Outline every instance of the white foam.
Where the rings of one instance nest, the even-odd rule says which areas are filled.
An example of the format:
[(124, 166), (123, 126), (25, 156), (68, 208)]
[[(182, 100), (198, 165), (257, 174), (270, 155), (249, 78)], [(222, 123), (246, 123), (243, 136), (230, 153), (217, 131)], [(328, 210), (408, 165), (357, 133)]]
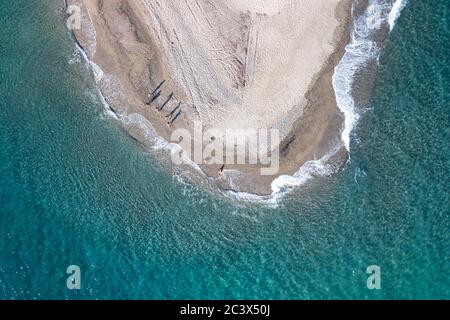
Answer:
[(338, 170), (335, 166), (329, 163), (330, 158), (338, 151), (341, 145), (338, 145), (328, 154), (320, 159), (308, 161), (304, 165), (300, 167), (298, 171), (291, 176), (289, 175), (283, 175), (275, 179), (271, 184), (272, 194), (269, 196), (261, 196), (244, 192), (229, 191), (227, 194), (235, 198), (242, 200), (267, 205), (276, 208), (278, 205), (280, 200), (290, 192), (296, 188), (303, 185), (313, 178), (321, 176), (323, 177), (328, 176), (334, 173)]
[(86, 53), (78, 44), (79, 43), (75, 43), (76, 48), (79, 53), (83, 59), (88, 65), (92, 71), (94, 75), (94, 80), (97, 86), (96, 88), (101, 102), (104, 107), (105, 116), (106, 115), (113, 118), (118, 120), (119, 116), (115, 113), (107, 102), (104, 96), (99, 88), (99, 84), (100, 82), (104, 77), (104, 72), (99, 66), (89, 59)]
[(392, 8), (391, 12), (389, 13), (388, 20), (390, 28), (390, 31), (392, 31), (402, 11), (405, 7), (407, 3), (407, 0), (396, 0), (393, 5)]
[(193, 161), (192, 160), (180, 145), (175, 143), (170, 143), (164, 140), (165, 144), (161, 147), (164, 149), (170, 152), (170, 154), (181, 154), (181, 160), (182, 160), (184, 164), (188, 165), (195, 169), (197, 172), (206, 177), (206, 175), (203, 171), (199, 166), (198, 164)]
[[(283, 175), (274, 180), (271, 185), (272, 189), (274, 195), (287, 191), (290, 189), (301, 186), (313, 177), (314, 169), (318, 168), (325, 169), (324, 165), (321, 160), (317, 160), (313, 161), (310, 161), (301, 166), (299, 170), (292, 176), (288, 175)], [(317, 171), (321, 171), (320, 169)]]
[(272, 196), (276, 198), (277, 194), (282, 196), (297, 187), (304, 185), (306, 182), (315, 177), (323, 177), (328, 176), (336, 172), (338, 170), (334, 165), (330, 164), (330, 158), (339, 150), (340, 146), (338, 145), (326, 155), (320, 159), (316, 160), (311, 160), (305, 163), (292, 176), (286, 175), (281, 176), (274, 180), (271, 185), (272, 191), (273, 191)]
[(237, 200), (241, 201), (245, 201), (251, 203), (256, 203), (265, 205), (274, 208), (278, 207), (279, 200), (284, 194), (278, 193), (280, 194), (274, 194), (270, 196), (262, 196), (250, 193), (242, 192), (230, 191), (226, 191), (225, 195)]
[(340, 110), (344, 113), (345, 119), (344, 128), (341, 135), (342, 140), (347, 150), (350, 151), (351, 137), (351, 133), (360, 118), (355, 108), (355, 101), (352, 95), (353, 86), (356, 73), (360, 70), (372, 59), (378, 59), (381, 47), (373, 40), (373, 34), (378, 30), (387, 22), (391, 30), (406, 4), (407, 0), (396, 0), (392, 7), (388, 3), (378, 0), (369, 0), (368, 7), (362, 15), (355, 17), (353, 14), (353, 24), (350, 43), (346, 46), (344, 55), (340, 63), (336, 66), (333, 78), (333, 85), (335, 92), (337, 104)]
[(104, 73), (102, 69), (95, 63), (94, 62), (89, 60), (89, 63), (93, 72), (95, 81), (98, 84), (104, 77)]
[(81, 55), (79, 51), (77, 50), (79, 49), (75, 49), (73, 53), (71, 58), (69, 60), (69, 64), (72, 65), (77, 64), (81, 62)]
[(125, 126), (129, 128), (132, 127), (137, 127), (143, 133), (144, 137), (154, 143), (156, 143), (160, 140), (164, 142), (166, 141), (163, 138), (159, 136), (154, 128), (151, 124), (143, 115), (136, 113), (132, 113), (122, 117), (121, 121), (122, 120)]
[(107, 102), (105, 97), (99, 88), (100, 87), (100, 83), (104, 78), (105, 75), (102, 69), (96, 64), (92, 61), (88, 61), (91, 67), (92, 73), (93, 71), (95, 81), (97, 85), (97, 89), (100, 97), (100, 101), (101, 101), (104, 108), (105, 115), (109, 116), (117, 120), (119, 120), (120, 119), (118, 115), (114, 112), (108, 102)]
[(143, 133), (146, 140), (152, 143), (152, 149), (157, 151), (158, 150), (164, 150), (170, 153), (174, 153), (181, 154), (181, 159), (185, 164), (190, 166), (203, 175), (205, 175), (199, 166), (189, 158), (186, 152), (182, 148), (179, 144), (173, 143), (168, 142), (157, 133), (150, 121), (146, 119), (143, 115), (136, 113), (132, 113), (122, 117), (122, 120), (127, 127), (137, 127)]
[(76, 48), (83, 58), (84, 61), (88, 63), (90, 62), (90, 61), (85, 52), (78, 44), (76, 41), (75, 44)]
[(355, 108), (355, 101), (352, 95), (353, 86), (356, 73), (360, 70), (372, 59), (376, 59), (379, 55), (380, 49), (376, 42), (372, 39), (373, 33), (381, 27), (387, 18), (386, 8), (388, 8), (386, 4), (380, 4), (380, 1), (370, 0), (367, 8), (363, 14), (359, 16), (353, 16), (353, 24), (350, 43), (346, 46), (344, 55), (339, 64), (336, 66), (332, 81), (335, 92), (338, 107), (345, 116), (344, 128), (341, 134), (341, 138), (347, 150), (350, 151), (351, 132), (355, 127), (358, 121), (359, 116)]

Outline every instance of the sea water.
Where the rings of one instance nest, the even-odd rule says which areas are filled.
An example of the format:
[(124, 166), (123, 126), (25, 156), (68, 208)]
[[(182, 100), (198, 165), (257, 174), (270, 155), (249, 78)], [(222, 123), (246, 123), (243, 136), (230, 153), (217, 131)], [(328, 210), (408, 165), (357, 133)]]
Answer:
[[(89, 68), (77, 49), (65, 25), (65, 14), (59, 1), (1, 1), (0, 10), (0, 299), (99, 299), (116, 298), (183, 299), (187, 298), (306, 299), (450, 298), (449, 184), (450, 94), (449, 2), (445, 0), (425, 1), (409, 0), (401, 14), (389, 18), (397, 21), (381, 52), (374, 89), (368, 106), (359, 114), (349, 135), (351, 159), (339, 173), (310, 179), (280, 199), (275, 206), (239, 200), (188, 182), (187, 172), (172, 173), (156, 151), (147, 149), (129, 137), (116, 119), (107, 115)], [(66, 284), (69, 265), (78, 265), (81, 271), (81, 290), (69, 290)], [(367, 267), (378, 265), (381, 271), (381, 290), (367, 288)]]

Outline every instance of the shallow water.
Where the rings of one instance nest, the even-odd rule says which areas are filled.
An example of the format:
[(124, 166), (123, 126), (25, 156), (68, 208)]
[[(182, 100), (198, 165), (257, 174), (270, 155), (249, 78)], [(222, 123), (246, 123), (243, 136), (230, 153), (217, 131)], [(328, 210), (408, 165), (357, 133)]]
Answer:
[[(16, 0), (0, 3), (0, 144), (0, 298), (99, 298), (177, 298), (246, 298), (307, 299), (450, 298), (449, 184), (450, 99), (449, 94), (449, 1), (409, 1), (385, 46), (379, 62), (379, 70), (372, 99), (352, 135), (351, 160), (341, 172), (332, 177), (318, 178), (288, 194), (276, 208), (232, 200), (214, 192), (207, 192), (171, 175), (154, 152), (146, 150), (127, 136), (116, 120), (106, 116), (89, 72), (64, 25), (64, 15), (57, 2)], [(72, 264), (79, 265), (82, 272), (82, 290), (72, 292), (66, 288), (66, 267)], [(368, 290), (366, 268), (373, 264), (380, 265), (382, 274), (382, 290)]]

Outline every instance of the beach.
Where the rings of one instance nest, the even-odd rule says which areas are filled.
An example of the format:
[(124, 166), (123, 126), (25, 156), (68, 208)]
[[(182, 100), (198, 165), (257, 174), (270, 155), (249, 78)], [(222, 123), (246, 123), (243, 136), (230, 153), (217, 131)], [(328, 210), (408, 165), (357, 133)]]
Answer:
[[(154, 1), (112, 0), (107, 2), (98, 0), (68, 0), (67, 4), (82, 7), (82, 27), (74, 32), (78, 42), (91, 62), (99, 88), (114, 113), (125, 120), (127, 130), (132, 136), (146, 145), (153, 144), (148, 137), (149, 127), (168, 142), (173, 130), (184, 128), (193, 133), (194, 123), (200, 123), (205, 131), (212, 129), (277, 129), (281, 140), (277, 150), (280, 155), (279, 171), (274, 175), (260, 175), (260, 164), (226, 164), (221, 173), (219, 165), (199, 164), (204, 173), (215, 180), (222, 189), (268, 196), (273, 192), (272, 183), (279, 176), (295, 174), (306, 162), (317, 160), (334, 153), (330, 160), (337, 166), (345, 162), (347, 155), (340, 136), (344, 125), (344, 116), (337, 106), (332, 81), (334, 70), (344, 53), (344, 49), (349, 40), (349, 28), (351, 21), (351, 0), (256, 1)], [(179, 104), (183, 110), (169, 128), (166, 115)], [(159, 95), (149, 106), (149, 94), (157, 90)]]

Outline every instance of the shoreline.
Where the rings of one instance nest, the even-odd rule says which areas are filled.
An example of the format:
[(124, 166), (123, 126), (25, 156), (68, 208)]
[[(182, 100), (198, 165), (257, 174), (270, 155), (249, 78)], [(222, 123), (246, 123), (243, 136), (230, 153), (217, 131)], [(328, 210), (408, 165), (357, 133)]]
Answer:
[[(309, 86), (306, 95), (307, 102), (303, 108), (301, 116), (294, 120), (288, 133), (280, 144), (281, 154), (279, 175), (266, 177), (255, 175), (256, 168), (249, 165), (227, 169), (227, 179), (219, 179), (214, 173), (218, 168), (209, 166), (198, 166), (208, 177), (214, 179), (221, 189), (237, 194), (250, 194), (263, 197), (272, 196), (279, 192), (281, 181), (286, 178), (289, 186), (289, 176), (298, 177), (303, 167), (307, 167), (312, 163), (332, 166), (336, 172), (348, 160), (348, 153), (340, 138), (344, 125), (345, 120), (336, 103), (333, 82), (335, 70), (344, 55), (346, 46), (350, 39), (351, 19), (347, 12), (351, 1), (341, 1), (336, 13), (340, 24), (338, 29), (334, 31), (334, 40), (339, 40), (333, 52)], [(93, 70), (100, 91), (113, 112), (120, 118), (125, 121), (124, 125), (129, 134), (134, 138), (147, 146), (152, 146), (152, 141), (160, 136), (166, 140), (170, 133), (160, 121), (141, 106), (136, 108), (136, 105), (142, 104), (142, 96), (145, 92), (131, 91), (123, 88), (124, 83), (109, 75), (109, 71), (104, 71), (103, 65), (97, 67), (101, 70)], [(95, 17), (95, 8), (91, 6), (98, 2), (94, 0), (67, 0), (68, 4), (76, 4), (83, 7), (83, 11), (84, 26), (82, 32), (73, 32), (81, 49), (85, 51), (87, 57), (94, 69), (98, 61), (101, 65), (101, 55), (95, 59), (97, 47), (97, 31), (94, 26), (92, 15), (94, 12), (94, 20), (101, 21), (100, 17)], [(121, 10), (130, 18), (129, 8), (124, 7), (122, 2)], [(311, 139), (296, 139), (297, 134), (303, 137), (310, 135)], [(92, 30), (86, 27), (89, 23), (85, 20), (90, 20)], [(314, 125), (305, 126), (305, 121)], [(237, 175), (232, 175), (237, 170), (241, 172)], [(94, 38), (95, 44), (89, 43)], [(84, 7), (86, 3), (92, 7)], [(296, 180), (295, 184), (302, 183)], [(127, 94), (121, 94), (125, 90)], [(312, 141), (316, 142), (307, 144)]]

